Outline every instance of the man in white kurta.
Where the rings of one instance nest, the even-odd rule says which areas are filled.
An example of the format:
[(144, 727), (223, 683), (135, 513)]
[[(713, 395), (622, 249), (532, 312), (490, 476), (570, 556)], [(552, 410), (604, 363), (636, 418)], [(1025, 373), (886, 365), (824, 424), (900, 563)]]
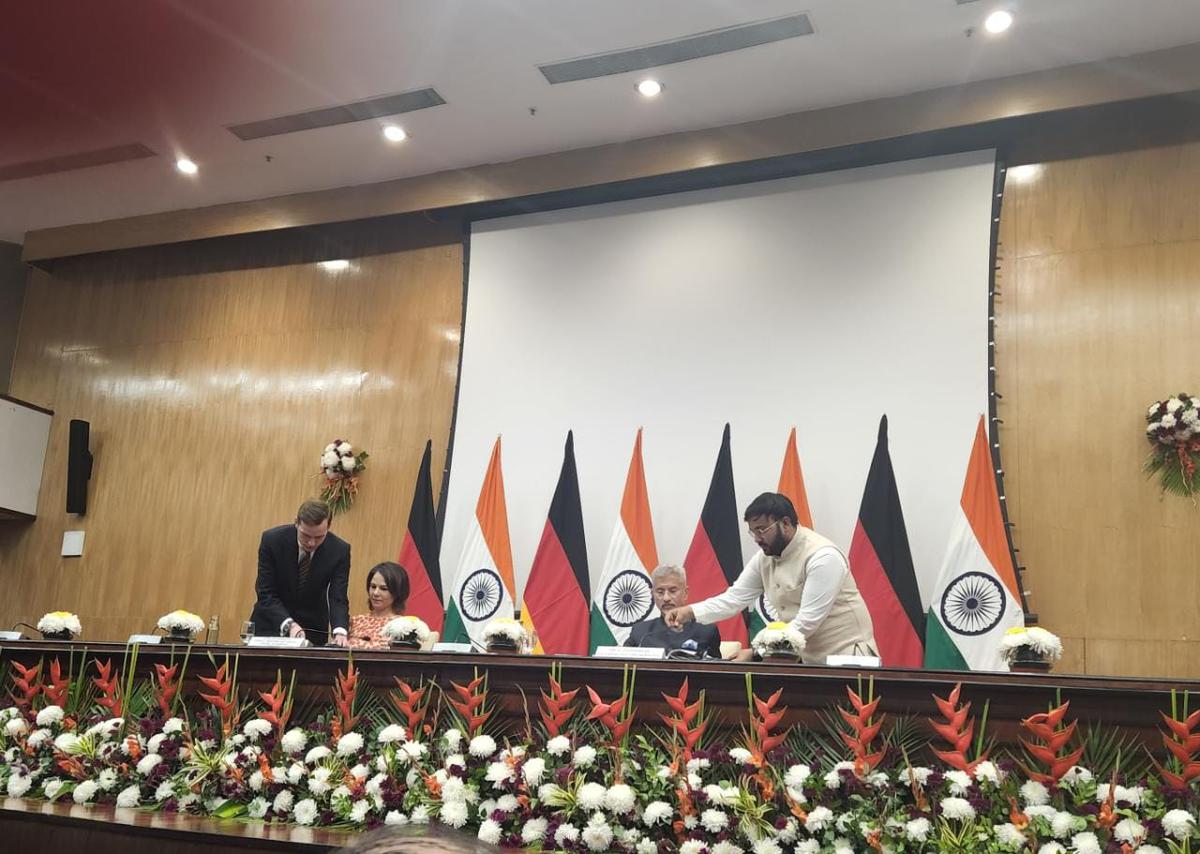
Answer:
[(805, 663), (823, 664), (829, 655), (877, 655), (872, 621), (842, 552), (828, 539), (807, 528), (799, 526), (792, 502), (783, 494), (763, 493), (748, 506), (744, 515), (751, 535), (760, 548), (727, 591), (692, 605), (684, 605), (664, 615), (667, 625), (681, 626), (693, 619), (703, 624), (716, 623), (752, 606), (763, 593), (779, 619), (792, 624), (807, 640), (802, 659)]

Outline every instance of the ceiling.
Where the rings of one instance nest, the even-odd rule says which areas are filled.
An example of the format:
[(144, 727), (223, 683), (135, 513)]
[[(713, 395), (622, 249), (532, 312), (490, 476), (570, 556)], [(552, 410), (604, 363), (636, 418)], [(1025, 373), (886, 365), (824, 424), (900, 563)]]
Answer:
[[(145, 145), (158, 156), (0, 182), (0, 239), (19, 242), (27, 230), (387, 180), (555, 151), (695, 129), (1200, 42), (1200, 4), (1193, 0), (787, 0), (222, 0), (41, 0), (7, 7), (0, 36), (0, 167), (134, 143)], [(639, 72), (551, 86), (536, 65), (628, 48), (800, 12), (810, 13), (815, 34)], [(226, 126), (430, 86), (447, 103), (396, 117), (411, 137), (399, 144), (385, 142), (377, 119), (248, 141), (239, 140)], [(1010, 32), (996, 38), (981, 31), (984, 17), (1002, 6), (1017, 18)], [(666, 91), (652, 102), (635, 94), (634, 83), (649, 73), (663, 82)], [(173, 165), (184, 154), (201, 167), (197, 176), (183, 176)]]

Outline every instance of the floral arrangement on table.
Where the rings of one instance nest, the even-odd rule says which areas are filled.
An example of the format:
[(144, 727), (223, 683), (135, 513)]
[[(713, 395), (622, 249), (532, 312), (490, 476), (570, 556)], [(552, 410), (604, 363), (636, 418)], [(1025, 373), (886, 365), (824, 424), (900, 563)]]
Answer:
[(442, 691), (396, 679), (397, 688), (372, 695), (350, 663), (336, 678), (333, 706), (312, 720), (293, 720), (294, 680), (248, 696), (236, 684), (237, 661), (220, 663), (196, 697), (181, 697), (182, 665), (156, 665), (147, 690), (133, 689), (108, 662), (92, 661), (94, 690), (77, 690), (52, 658), (47, 672), (12, 661), (11, 707), (0, 709), (0, 784), (9, 796), (309, 825), (353, 827), (439, 823), (499, 845), (549, 851), (642, 854), (816, 854), (820, 852), (995, 852), (1181, 854), (1200, 846), (1200, 712), (1188, 713), (1187, 696), (1173, 696), (1161, 742), (1148, 761), (1112, 731), (1093, 739), (1068, 720), (1069, 702), (1022, 721), (1022, 752), (993, 756), (987, 747), (986, 714), (974, 717), (956, 688), (933, 702), (938, 714), (917, 730), (913, 718), (898, 723), (881, 714), (871, 681), (852, 690), (821, 730), (788, 727), (780, 692), (761, 698), (747, 677), (748, 712), (742, 721), (721, 722), (706, 707), (705, 694), (683, 681), (677, 693), (661, 695), (669, 714), (638, 720), (633, 708), (634, 668), (628, 668), (620, 696), (604, 698), (586, 684), (565, 691), (562, 666), (553, 666), (530, 721), (509, 731), (493, 713), (485, 674)]
[(320, 496), (328, 505), (333, 515), (350, 510), (357, 495), (359, 476), (364, 472), (369, 455), (365, 450), (355, 453), (351, 444), (341, 439), (336, 439), (325, 447), (320, 459), (321, 475), (326, 480)]
[(193, 640), (200, 632), (205, 630), (206, 625), (202, 618), (195, 614), (182, 609), (178, 609), (160, 617), (157, 623), (157, 628), (167, 632), (173, 637)]
[(1180, 392), (1177, 396), (1153, 403), (1147, 411), (1146, 437), (1152, 448), (1144, 467), (1147, 477), (1158, 476), (1163, 491), (1194, 498), (1200, 491), (1195, 472), (1200, 462), (1200, 399)]
[(395, 617), (384, 624), (380, 631), (381, 636), (392, 644), (418, 648), (428, 641), (431, 635), (428, 625), (418, 617), (409, 615)]
[(82, 630), (80, 620), (75, 614), (65, 611), (55, 611), (44, 614), (39, 620), (35, 628), (47, 638), (69, 639), (80, 636)]
[(482, 634), (484, 644), (489, 652), (528, 654), (532, 648), (532, 643), (528, 632), (523, 624), (519, 620), (509, 617), (499, 617), (488, 622), (484, 627)]
[(799, 658), (806, 646), (806, 638), (788, 622), (774, 621), (769, 623), (755, 635), (751, 642), (751, 646), (755, 654), (764, 659), (779, 657), (795, 660)]
[(1008, 629), (1000, 640), (1000, 653), (1005, 662), (1012, 666), (1021, 660), (1054, 663), (1061, 659), (1063, 652), (1062, 642), (1058, 636), (1041, 627), (1033, 626), (1027, 627), (1019, 626)]

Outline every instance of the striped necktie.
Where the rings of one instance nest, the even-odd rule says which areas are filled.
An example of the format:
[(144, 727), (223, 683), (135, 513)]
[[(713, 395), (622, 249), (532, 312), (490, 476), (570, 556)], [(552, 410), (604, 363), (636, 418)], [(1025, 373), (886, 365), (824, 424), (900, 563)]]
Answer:
[(304, 590), (307, 585), (312, 559), (312, 554), (307, 551), (303, 551), (298, 564), (298, 571), (299, 589)]

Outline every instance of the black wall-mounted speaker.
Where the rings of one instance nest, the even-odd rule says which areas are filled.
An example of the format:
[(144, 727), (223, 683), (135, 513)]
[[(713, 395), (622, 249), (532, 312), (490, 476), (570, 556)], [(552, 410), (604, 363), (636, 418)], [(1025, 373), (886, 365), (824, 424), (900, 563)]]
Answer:
[(86, 514), (88, 482), (91, 476), (93, 459), (89, 446), (90, 434), (90, 425), (87, 421), (72, 419), (69, 425), (69, 436), (66, 501), (66, 512), (82, 515)]

